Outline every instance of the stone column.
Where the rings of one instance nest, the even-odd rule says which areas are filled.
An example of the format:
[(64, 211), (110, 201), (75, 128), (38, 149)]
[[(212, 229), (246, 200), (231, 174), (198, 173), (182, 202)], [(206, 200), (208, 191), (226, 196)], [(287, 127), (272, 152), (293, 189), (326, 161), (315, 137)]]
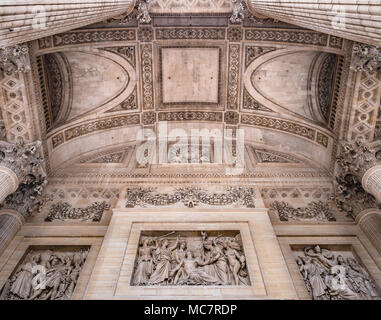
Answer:
[(0, 254), (3, 252), (10, 242), (14, 237), (23, 224), (25, 219), (17, 212), (13, 210), (2, 210), (0, 213)]
[(0, 23), (0, 46), (7, 46), (29, 41), (51, 35), (78, 28), (87, 25), (103, 21), (107, 19), (123, 13), (129, 14), (134, 8), (135, 0), (68, 0), (64, 1), (54, 0), (2, 0), (0, 3), (1, 18)]
[(254, 15), (257, 13), (285, 22), (306, 28), (352, 40), (373, 45), (381, 45), (381, 1), (358, 0), (354, 1), (340, 0), (302, 0), (247, 0), (249, 9)]
[(375, 165), (369, 169), (365, 172), (362, 178), (362, 185), (364, 189), (365, 190), (371, 194), (380, 202), (381, 202), (381, 165)]
[(16, 191), (19, 184), (18, 178), (16, 174), (11, 170), (6, 167), (0, 166), (0, 203), (3, 202), (8, 195)]
[(373, 208), (369, 209), (363, 211), (357, 216), (356, 221), (361, 229), (376, 248), (381, 254), (381, 210)]

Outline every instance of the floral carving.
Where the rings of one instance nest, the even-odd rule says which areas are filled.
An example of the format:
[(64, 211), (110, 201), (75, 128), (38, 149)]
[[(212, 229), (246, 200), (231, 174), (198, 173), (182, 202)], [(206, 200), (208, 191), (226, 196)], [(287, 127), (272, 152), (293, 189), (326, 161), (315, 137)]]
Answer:
[(335, 217), (334, 217), (328, 204), (321, 201), (314, 201), (309, 203), (307, 207), (303, 207), (293, 208), (289, 203), (282, 201), (276, 201), (272, 203), (272, 209), (276, 211), (281, 221), (297, 220), (298, 221), (336, 221)]
[(158, 193), (152, 188), (145, 188), (141, 187), (139, 188), (128, 188), (126, 192), (126, 200), (127, 198), (126, 207), (132, 208), (136, 206), (140, 206), (143, 207), (147, 205), (160, 206), (169, 206), (178, 203), (182, 203), (185, 207), (192, 208), (200, 204), (215, 206), (224, 206), (234, 204), (241, 204), (249, 208), (255, 208), (254, 197), (254, 190), (249, 187), (228, 187), (224, 193), (210, 193), (197, 187), (189, 187), (177, 188), (171, 193)]
[(100, 221), (104, 212), (105, 211), (110, 209), (110, 205), (104, 201), (102, 202), (95, 202), (88, 206), (84, 208), (74, 208), (67, 202), (59, 202), (51, 205), (49, 212), (45, 220), (50, 222), (56, 220), (71, 220), (92, 221), (96, 222)]

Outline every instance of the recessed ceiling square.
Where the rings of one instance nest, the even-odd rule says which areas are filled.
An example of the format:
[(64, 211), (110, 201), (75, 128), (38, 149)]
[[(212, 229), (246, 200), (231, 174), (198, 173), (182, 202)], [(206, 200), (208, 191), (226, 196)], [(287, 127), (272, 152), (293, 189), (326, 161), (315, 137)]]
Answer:
[(161, 103), (165, 105), (188, 104), (199, 104), (216, 105), (219, 103), (220, 67), (220, 47), (182, 47), (170, 48), (162, 47), (160, 53), (161, 98)]

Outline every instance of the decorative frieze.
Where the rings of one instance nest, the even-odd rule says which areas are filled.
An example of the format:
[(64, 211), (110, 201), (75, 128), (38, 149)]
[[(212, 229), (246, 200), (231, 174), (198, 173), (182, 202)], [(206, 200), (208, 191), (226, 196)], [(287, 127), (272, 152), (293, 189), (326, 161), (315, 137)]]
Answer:
[(159, 112), (158, 115), (158, 120), (161, 121), (205, 121), (222, 122), (222, 118), (223, 114), (222, 112), (213, 112), (193, 111), (177, 111), (173, 112)]
[(148, 110), (154, 108), (154, 104), (153, 81), (153, 61), (152, 44), (142, 44), (140, 48), (141, 48), (141, 64), (142, 84), (143, 106), (143, 110)]
[(251, 41), (266, 41), (287, 43), (304, 44), (310, 44), (323, 46), (327, 45), (328, 39), (328, 35), (321, 33), (309, 31), (305, 31), (273, 30), (269, 29), (265, 30), (255, 29), (245, 29), (245, 39)]
[(225, 40), (226, 36), (226, 28), (156, 28), (155, 33), (157, 41), (158, 40), (192, 39), (196, 40), (198, 39), (207, 40)]
[(63, 246), (47, 247), (43, 249), (36, 247), (31, 247), (25, 257), (14, 271), (7, 281), (2, 289), (0, 296), (0, 300), (70, 300), (77, 284), (82, 269), (89, 253), (89, 247), (76, 247), (72, 248)]
[(288, 203), (284, 201), (276, 201), (272, 203), (271, 208), (275, 210), (278, 216), (281, 221), (288, 221), (292, 220), (299, 221), (315, 221), (319, 222), (330, 221), (336, 221), (336, 219), (333, 215), (330, 208), (329, 204), (321, 201), (314, 201), (309, 203), (307, 207), (302, 207), (294, 208)]
[(4, 72), (5, 74), (10, 75), (14, 73), (19, 73), (26, 72), (30, 71), (30, 67), (29, 62), (27, 58), (29, 51), (27, 44), (18, 44), (13, 46), (7, 47), (0, 47), (0, 70)]
[(181, 204), (186, 207), (191, 208), (199, 205), (216, 206), (222, 206), (233, 205), (238, 206), (242, 205), (248, 208), (255, 208), (254, 191), (251, 187), (227, 187), (225, 191), (220, 193), (212, 193), (197, 187), (188, 187), (176, 188), (170, 193), (160, 193), (151, 188), (146, 188), (140, 187), (138, 188), (128, 188), (126, 192), (126, 207), (130, 208), (137, 207), (144, 207), (148, 205), (155, 206), (170, 206), (176, 204)]
[(94, 31), (89, 30), (87, 31), (76, 31), (53, 35), (53, 42), (54, 46), (60, 46), (80, 44), (86, 44), (100, 42), (123, 41), (131, 41), (136, 40), (136, 29), (127, 29), (126, 28), (119, 30), (114, 30), (116, 29), (102, 31), (98, 30)]
[(56, 220), (66, 221), (67, 220), (73, 220), (88, 221), (99, 222), (103, 215), (104, 211), (109, 210), (111, 206), (104, 201), (102, 202), (95, 202), (88, 206), (84, 208), (73, 208), (72, 205), (67, 202), (60, 202), (52, 204), (49, 210), (49, 212), (45, 220), (49, 222)]
[(128, 115), (119, 116), (111, 118), (102, 119), (94, 121), (91, 121), (85, 124), (81, 125), (65, 130), (64, 135), (65, 133), (65, 141), (68, 141), (86, 134), (107, 129), (127, 126), (140, 124), (140, 114), (126, 114)]
[(237, 110), (239, 107), (239, 96), (240, 62), (240, 55), (241, 50), (239, 44), (231, 44), (229, 47), (229, 62), (228, 83), (227, 109)]
[(200, 231), (202, 232), (178, 231), (169, 232), (164, 231), (142, 232), (139, 243), (131, 285), (136, 286), (188, 286), (199, 285), (206, 286), (213, 285), (226, 286), (230, 285), (243, 286), (251, 285), (246, 264), (246, 259), (239, 231), (221, 231)]
[(313, 141), (315, 140), (315, 135), (316, 131), (308, 127), (292, 122), (285, 120), (266, 117), (257, 115), (249, 114), (241, 114), (241, 123), (244, 124), (251, 125), (273, 129), (290, 133), (300, 136)]
[(338, 249), (337, 250), (322, 248), (318, 245), (310, 247), (305, 247), (302, 252), (298, 251), (294, 254), (298, 254), (296, 261), (308, 291), (313, 300), (379, 300), (381, 297), (381, 292), (379, 287), (365, 268), (357, 259), (352, 252)]

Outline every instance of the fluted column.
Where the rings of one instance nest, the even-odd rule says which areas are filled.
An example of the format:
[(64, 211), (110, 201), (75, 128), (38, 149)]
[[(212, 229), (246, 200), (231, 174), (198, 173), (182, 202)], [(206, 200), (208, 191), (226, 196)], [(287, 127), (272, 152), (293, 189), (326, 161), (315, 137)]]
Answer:
[(3, 202), (8, 195), (16, 191), (19, 184), (19, 182), (16, 174), (11, 170), (5, 167), (1, 166), (0, 167), (0, 203)]
[(99, 22), (123, 13), (129, 14), (133, 9), (135, 0), (36, 0), (0, 0), (0, 46), (7, 46), (29, 41), (62, 32)]
[(17, 212), (13, 210), (2, 210), (0, 213), (0, 255), (5, 249), (9, 243), (14, 237), (24, 222), (24, 218)]
[(371, 194), (380, 202), (381, 202), (381, 165), (376, 165), (367, 170), (364, 174), (362, 178), (362, 185), (364, 189), (365, 190)]
[(377, 45), (381, 45), (381, 2), (377, 0), (297, 0), (248, 0), (248, 7), (253, 14), (257, 13), (282, 21), (310, 29), (338, 36), (355, 41)]
[(372, 209), (368, 209), (361, 212), (356, 219), (357, 222), (361, 229), (376, 248), (381, 254), (381, 210), (373, 208)]

